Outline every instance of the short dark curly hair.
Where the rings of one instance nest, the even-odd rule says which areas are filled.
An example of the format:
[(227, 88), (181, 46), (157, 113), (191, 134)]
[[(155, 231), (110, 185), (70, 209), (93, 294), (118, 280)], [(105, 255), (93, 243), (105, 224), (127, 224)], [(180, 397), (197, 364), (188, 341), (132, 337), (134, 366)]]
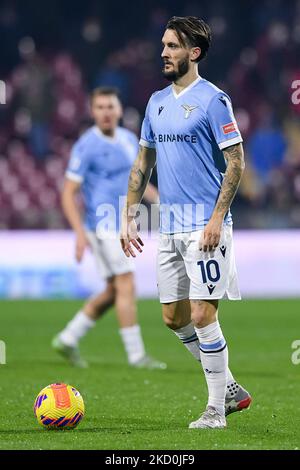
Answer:
[(198, 62), (203, 59), (204, 59), (210, 46), (211, 40), (211, 31), (209, 26), (201, 19), (197, 17), (191, 16), (181, 17), (173, 16), (168, 22), (165, 29), (170, 29), (175, 31), (178, 37), (180, 44), (185, 47), (197, 47), (201, 48), (201, 53), (199, 57), (196, 61)]

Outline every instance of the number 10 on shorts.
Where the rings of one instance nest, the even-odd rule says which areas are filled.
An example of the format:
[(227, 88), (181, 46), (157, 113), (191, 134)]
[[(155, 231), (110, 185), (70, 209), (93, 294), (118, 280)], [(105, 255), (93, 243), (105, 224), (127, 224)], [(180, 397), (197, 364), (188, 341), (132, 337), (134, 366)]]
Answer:
[(202, 280), (205, 285), (208, 281), (214, 283), (219, 281), (220, 279), (220, 270), (218, 262), (215, 260), (210, 260), (206, 261), (198, 261), (197, 263), (200, 267), (202, 279)]

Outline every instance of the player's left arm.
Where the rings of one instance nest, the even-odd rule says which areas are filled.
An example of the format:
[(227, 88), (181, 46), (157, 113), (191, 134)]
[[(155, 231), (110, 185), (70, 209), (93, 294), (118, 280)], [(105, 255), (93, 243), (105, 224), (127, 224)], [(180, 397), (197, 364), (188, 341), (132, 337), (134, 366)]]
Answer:
[(200, 248), (201, 248), (205, 251), (210, 251), (217, 247), (220, 241), (221, 232), (224, 218), (229, 209), (239, 186), (243, 172), (245, 167), (243, 145), (240, 143), (224, 148), (223, 152), (227, 165), (219, 196), (217, 200), (216, 205), (210, 220), (209, 221), (204, 230)]

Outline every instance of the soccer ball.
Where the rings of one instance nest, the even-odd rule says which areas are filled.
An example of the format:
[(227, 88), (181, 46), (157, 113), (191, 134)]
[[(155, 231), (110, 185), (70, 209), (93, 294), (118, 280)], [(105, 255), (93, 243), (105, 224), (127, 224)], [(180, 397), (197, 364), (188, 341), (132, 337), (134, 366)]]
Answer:
[(83, 418), (85, 409), (83, 399), (78, 390), (71, 386), (63, 383), (57, 383), (49, 385), (41, 390), (36, 399), (34, 405), (34, 413), (39, 424), (48, 429), (71, 429), (76, 427)]

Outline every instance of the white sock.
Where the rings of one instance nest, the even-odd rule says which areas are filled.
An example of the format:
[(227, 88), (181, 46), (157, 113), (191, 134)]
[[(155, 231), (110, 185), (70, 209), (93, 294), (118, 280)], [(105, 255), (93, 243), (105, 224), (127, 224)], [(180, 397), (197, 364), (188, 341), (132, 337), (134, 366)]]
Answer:
[(137, 362), (145, 356), (145, 350), (143, 340), (141, 334), (140, 326), (136, 324), (136, 325), (129, 327), (119, 329), (128, 358), (129, 364), (133, 364)]
[(62, 342), (68, 346), (76, 346), (81, 338), (94, 326), (96, 322), (86, 315), (84, 311), (79, 311), (74, 317), (66, 326), (59, 335)]
[(208, 406), (214, 407), (220, 414), (225, 415), (225, 400), (227, 379), (228, 361), (228, 349), (218, 321), (216, 322), (205, 327), (201, 328), (195, 328), (200, 344), (199, 344), (202, 365), (205, 375), (209, 393)]
[[(200, 351), (199, 346), (199, 340), (193, 324), (192, 322), (187, 325), (176, 330), (173, 330), (176, 335), (184, 345), (195, 358), (195, 359), (201, 363)], [(229, 368), (228, 367), (227, 374), (227, 391), (226, 396), (234, 396), (238, 389), (238, 385), (233, 376)]]
[(195, 330), (194, 326), (192, 322), (187, 325), (178, 329), (174, 330), (173, 330), (176, 335), (188, 350), (195, 358), (197, 361), (201, 362), (198, 337)]

